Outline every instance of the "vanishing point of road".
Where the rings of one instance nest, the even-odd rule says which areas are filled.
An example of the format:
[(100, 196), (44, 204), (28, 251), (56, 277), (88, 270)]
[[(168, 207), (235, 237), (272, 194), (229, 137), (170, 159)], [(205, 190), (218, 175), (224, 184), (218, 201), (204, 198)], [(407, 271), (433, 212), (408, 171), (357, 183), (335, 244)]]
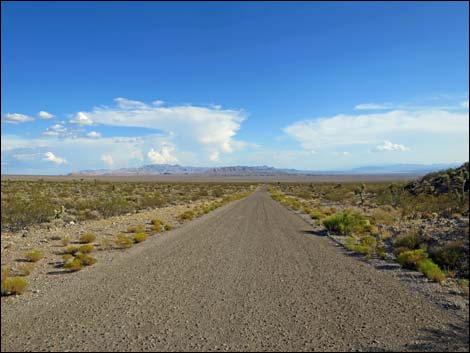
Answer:
[(311, 226), (298, 216), (270, 198), (265, 189), (260, 189), (245, 199), (230, 204), (172, 231), (150, 238), (145, 243), (119, 254), (110, 261), (104, 261), (60, 281), (54, 281), (44, 290), (25, 301), (19, 298), (1, 306), (1, 351), (122, 351), (189, 350), (252, 351), (451, 350), (468, 350), (468, 325), (421, 295), (411, 290), (392, 276), (340, 251), (330, 239), (313, 234)]

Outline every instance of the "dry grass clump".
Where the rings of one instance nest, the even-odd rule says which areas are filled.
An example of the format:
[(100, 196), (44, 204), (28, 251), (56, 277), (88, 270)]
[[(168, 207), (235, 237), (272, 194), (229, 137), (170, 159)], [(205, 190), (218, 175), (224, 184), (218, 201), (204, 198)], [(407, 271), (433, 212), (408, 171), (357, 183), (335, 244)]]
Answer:
[(63, 252), (64, 254), (68, 254), (75, 255), (78, 251), (79, 253), (80, 248), (77, 246), (71, 245), (73, 246), (68, 246)]
[(357, 238), (350, 236), (346, 237), (346, 248), (357, 253), (365, 254), (366, 255), (371, 256), (376, 253), (377, 253), (378, 249), (377, 244), (377, 240), (373, 236), (368, 235)]
[(37, 262), (44, 258), (44, 253), (40, 251), (32, 251), (25, 254), (25, 259), (30, 262)]
[(60, 239), (63, 246), (67, 246), (69, 245), (71, 240), (69, 236), (64, 236)]
[(194, 213), (191, 211), (186, 211), (180, 215), (179, 216), (178, 218), (181, 220), (192, 220), (194, 217)]
[(68, 260), (64, 261), (63, 266), (66, 269), (72, 272), (74, 272), (78, 271), (82, 269), (82, 264), (80, 260), (80, 259), (73, 257)]
[(95, 241), (96, 240), (96, 236), (94, 234), (90, 233), (85, 233), (80, 236), (79, 241), (82, 243), (91, 243)]
[(93, 257), (87, 254), (79, 253), (76, 255), (76, 259), (78, 259), (83, 266), (90, 266), (96, 263), (97, 260)]
[(146, 239), (147, 241), (148, 235), (145, 233), (138, 233), (133, 236), (134, 243), (140, 243), (145, 241)]
[(133, 225), (128, 227), (127, 231), (130, 233), (140, 233), (145, 232), (145, 228), (146, 228), (145, 224), (141, 224), (137, 225)]
[(118, 248), (123, 249), (132, 247), (133, 243), (134, 243), (133, 239), (130, 238), (124, 234), (120, 234), (116, 236), (115, 241), (115, 246)]
[(24, 278), (20, 277), (6, 277), (1, 279), (1, 296), (14, 295), (12, 294), (19, 295), (23, 294), (26, 290), (28, 286), (28, 283)]
[(95, 251), (96, 250), (94, 246), (91, 244), (86, 244), (79, 247), (79, 252), (85, 254), (91, 253)]

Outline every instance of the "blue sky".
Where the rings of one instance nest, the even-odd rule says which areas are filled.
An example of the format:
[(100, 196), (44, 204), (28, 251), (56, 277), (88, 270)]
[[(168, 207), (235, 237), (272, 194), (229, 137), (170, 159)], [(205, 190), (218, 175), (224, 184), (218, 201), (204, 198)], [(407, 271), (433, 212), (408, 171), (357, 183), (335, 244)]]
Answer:
[(469, 11), (468, 2), (342, 2), (209, 2), (174, 3), (152, 2), (2, 2), (2, 124), (2, 173), (54, 174), (86, 169), (131, 167), (154, 163), (173, 163), (198, 166), (241, 165), (264, 165), (315, 170), (346, 169), (364, 165), (399, 163), (450, 163), (468, 161)]

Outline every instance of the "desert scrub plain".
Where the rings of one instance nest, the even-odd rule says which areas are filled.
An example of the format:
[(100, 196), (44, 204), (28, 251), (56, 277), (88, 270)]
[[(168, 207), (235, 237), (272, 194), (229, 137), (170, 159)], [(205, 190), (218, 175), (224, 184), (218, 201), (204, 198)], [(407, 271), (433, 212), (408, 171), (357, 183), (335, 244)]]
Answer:
[(430, 284), (432, 291), (444, 292), (465, 297), (468, 308), (469, 277), (469, 164), (465, 163), (461, 167), (430, 174), (411, 182), (323, 183), (272, 183), (269, 188), (272, 198), (299, 213), (314, 226), (315, 234), (329, 236), (348, 250), (352, 254), (370, 262), (378, 260), (385, 269), (384, 261), (402, 266), (404, 272), (408, 271), (413, 277)]
[(186, 222), (210, 212), (227, 203), (246, 197), (257, 187), (253, 184), (243, 183), (201, 183), (115, 182), (92, 180), (53, 181), (35, 180), (13, 180), (3, 179), (1, 183), (1, 266), (2, 270), (1, 287), (2, 296), (6, 296), (28, 292), (38, 292), (46, 283), (108, 259), (107, 253), (118, 250), (123, 251), (133, 246), (145, 246), (145, 242), (149, 237), (158, 236)]

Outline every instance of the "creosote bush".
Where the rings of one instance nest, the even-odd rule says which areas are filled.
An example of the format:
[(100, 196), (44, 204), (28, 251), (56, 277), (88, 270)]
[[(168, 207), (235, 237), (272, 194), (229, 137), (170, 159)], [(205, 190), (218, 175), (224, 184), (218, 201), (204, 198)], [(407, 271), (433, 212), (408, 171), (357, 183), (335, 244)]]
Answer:
[(44, 253), (40, 251), (32, 251), (25, 254), (25, 256), (26, 260), (30, 262), (37, 262), (43, 258), (44, 258)]
[(146, 226), (144, 224), (141, 224), (137, 225), (133, 225), (128, 227), (128, 232), (131, 233), (140, 233), (145, 232), (145, 230)]
[(441, 283), (445, 280), (445, 276), (437, 264), (436, 264), (430, 259), (425, 259), (418, 263), (418, 267), (419, 271), (423, 273), (426, 277), (433, 281)]
[(194, 213), (191, 211), (185, 211), (185, 212), (181, 214), (178, 218), (181, 220), (192, 220), (194, 216)]
[(370, 228), (370, 224), (363, 214), (359, 211), (355, 211), (345, 210), (344, 212), (338, 213), (323, 220), (323, 225), (330, 231), (336, 232), (343, 235), (349, 235), (355, 233), (362, 233)]

